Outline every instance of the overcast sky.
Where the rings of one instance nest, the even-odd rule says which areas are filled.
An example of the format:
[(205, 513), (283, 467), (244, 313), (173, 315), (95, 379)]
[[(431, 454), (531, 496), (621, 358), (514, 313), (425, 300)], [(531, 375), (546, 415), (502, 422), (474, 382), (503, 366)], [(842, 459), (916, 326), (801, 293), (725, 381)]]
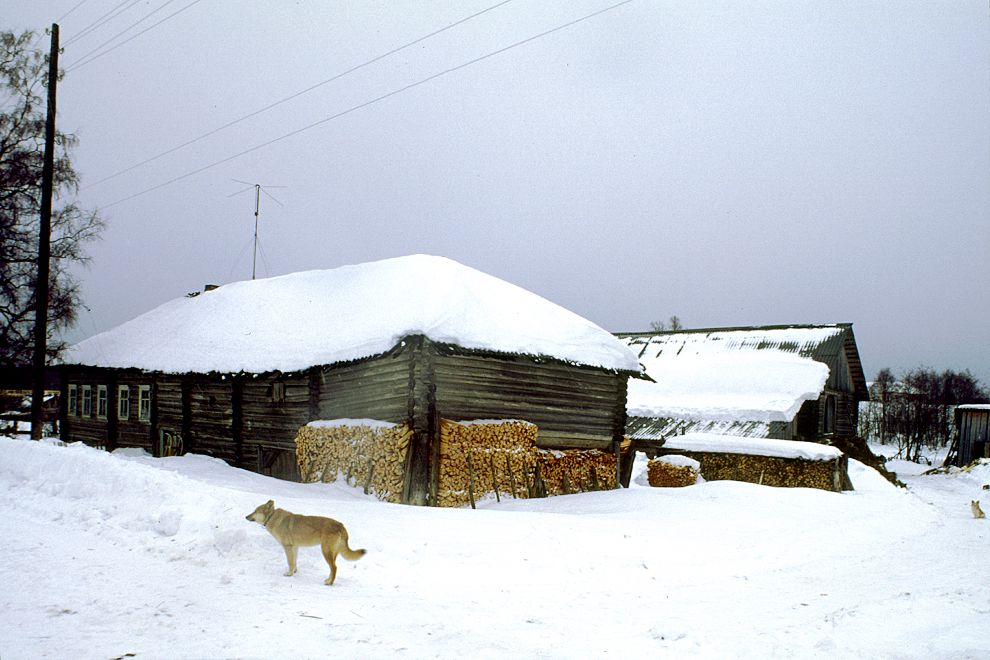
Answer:
[[(86, 306), (73, 340), (102, 331), (192, 290), (251, 277), (255, 183), (271, 186), (261, 198), (259, 277), (417, 253), (444, 255), (536, 292), (614, 331), (644, 330), (675, 313), (689, 327), (852, 321), (868, 379), (881, 367), (969, 370), (990, 385), (990, 9), (986, 0), (721, 2), (636, 0), (506, 50), (502, 49), (614, 5), (618, 0), (512, 0), (389, 56), (391, 51), (498, 4), (498, 0), (445, 2), (174, 0), (0, 0), (3, 29), (40, 31), (59, 18), (66, 78), (58, 87), (59, 129), (77, 134), (82, 205), (100, 209), (109, 226), (82, 278)], [(110, 180), (106, 178), (370, 61), (368, 65)], [(114, 8), (129, 8), (88, 34), (83, 31)], [(86, 55), (117, 45), (149, 26), (149, 30), (90, 62)]]

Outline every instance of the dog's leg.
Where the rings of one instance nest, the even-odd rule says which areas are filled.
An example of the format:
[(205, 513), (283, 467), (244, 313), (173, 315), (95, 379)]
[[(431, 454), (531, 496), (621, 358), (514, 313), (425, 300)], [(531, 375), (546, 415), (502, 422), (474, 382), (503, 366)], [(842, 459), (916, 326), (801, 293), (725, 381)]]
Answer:
[(283, 545), (287, 560), (288, 566), (288, 571), (284, 574), (287, 576), (292, 576), (296, 571), (297, 546), (289, 545)]
[(330, 546), (325, 544), (322, 547), (323, 554), (331, 570), (330, 576), (325, 580), (325, 584), (330, 585), (334, 583), (337, 570), (336, 563), (336, 553), (332, 550)]

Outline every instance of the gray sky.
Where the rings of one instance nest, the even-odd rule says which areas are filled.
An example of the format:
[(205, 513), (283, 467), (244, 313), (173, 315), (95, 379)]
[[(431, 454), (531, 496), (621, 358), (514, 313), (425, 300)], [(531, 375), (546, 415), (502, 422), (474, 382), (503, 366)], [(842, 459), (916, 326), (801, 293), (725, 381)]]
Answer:
[[(638, 0), (401, 91), (411, 85), (612, 5), (619, 0), (515, 0), (102, 184), (96, 182), (496, 4), (498, 0), (380, 2), (175, 0), (108, 46), (113, 46), (185, 6), (186, 10), (90, 63), (84, 56), (167, 1), (142, 0), (86, 36), (80, 32), (120, 3), (116, 0), (0, 0), (3, 29), (43, 29), (60, 17), (66, 79), (59, 85), (59, 129), (79, 135), (76, 163), (83, 178), (82, 205), (101, 208), (109, 226), (82, 280), (87, 307), (73, 340), (107, 329), (186, 292), (251, 276), (254, 197), (240, 181), (274, 186), (261, 198), (259, 277), (421, 252), (446, 256), (534, 291), (614, 331), (647, 330), (651, 321), (678, 315), (687, 327), (852, 321), (868, 378), (882, 366), (968, 369), (990, 384), (990, 9), (986, 1), (715, 2)], [(385, 98), (237, 158), (193, 172), (388, 94)], [(176, 182), (130, 199), (134, 195), (184, 175)]]

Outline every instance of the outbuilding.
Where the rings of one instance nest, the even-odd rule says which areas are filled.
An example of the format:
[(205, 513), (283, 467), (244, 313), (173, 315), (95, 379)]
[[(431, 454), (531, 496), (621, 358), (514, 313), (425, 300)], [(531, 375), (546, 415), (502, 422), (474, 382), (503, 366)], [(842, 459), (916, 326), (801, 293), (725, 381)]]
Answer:
[(759, 438), (811, 441), (829, 437), (855, 436), (858, 424), (858, 402), (868, 399), (868, 391), (851, 323), (817, 325), (785, 325), (717, 328), (618, 334), (637, 355), (652, 381), (638, 380), (630, 383), (627, 433), (634, 439), (656, 440), (686, 433), (710, 433)]
[(953, 463), (959, 466), (964, 466), (979, 458), (990, 458), (990, 404), (968, 404), (955, 407), (955, 426), (956, 432), (955, 451)]
[(360, 265), (233, 283), (173, 300), (131, 321), (70, 347), (62, 365), (61, 438), (107, 448), (140, 447), (158, 456), (191, 452), (213, 455), (233, 465), (284, 478), (299, 479), (294, 443), (298, 430), (313, 420), (368, 419), (407, 425), (412, 431), (404, 472), (401, 502), (436, 504), (442, 420), (517, 419), (537, 426), (536, 445), (542, 448), (596, 450), (617, 456), (625, 429), (627, 377), (641, 374), (638, 360), (624, 343), (589, 321), (530, 292), (446, 258), (416, 255)]

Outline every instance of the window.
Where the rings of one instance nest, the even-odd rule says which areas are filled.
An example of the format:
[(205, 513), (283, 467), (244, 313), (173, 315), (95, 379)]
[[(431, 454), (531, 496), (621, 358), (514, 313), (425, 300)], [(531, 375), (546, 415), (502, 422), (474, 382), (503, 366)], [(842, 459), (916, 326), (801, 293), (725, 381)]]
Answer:
[(78, 414), (78, 386), (73, 384), (68, 386), (68, 390), (67, 415), (74, 416)]
[(84, 417), (92, 417), (92, 387), (89, 385), (82, 385), (81, 390), (82, 399), (81, 406), (82, 410), (80, 414)]
[(281, 403), (285, 402), (285, 382), (273, 382), (271, 390), (272, 394), (271, 399), (273, 403)]
[(106, 385), (97, 385), (97, 400), (96, 413), (98, 418), (106, 419), (107, 415), (108, 391)]
[(151, 419), (151, 385), (139, 385), (139, 419), (146, 421)]
[(129, 394), (129, 385), (118, 385), (118, 419), (125, 420), (129, 418), (130, 407)]
[(825, 399), (824, 432), (825, 434), (830, 434), (835, 432), (836, 412), (836, 399), (834, 395), (827, 395)]

